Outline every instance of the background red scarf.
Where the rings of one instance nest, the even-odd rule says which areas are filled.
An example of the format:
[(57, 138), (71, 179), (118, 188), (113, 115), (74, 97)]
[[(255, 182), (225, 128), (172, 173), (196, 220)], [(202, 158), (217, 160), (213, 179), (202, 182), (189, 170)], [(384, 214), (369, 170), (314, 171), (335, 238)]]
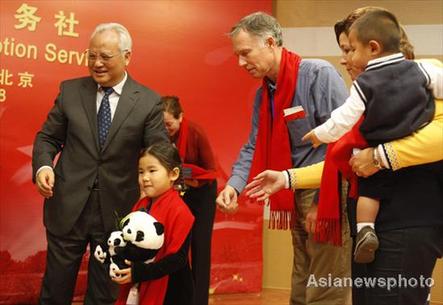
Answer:
[(180, 127), (178, 132), (178, 136), (175, 142), (177, 148), (179, 152), (179, 154), (183, 161), (186, 155), (187, 141), (189, 132), (188, 123), (188, 122), (185, 117), (182, 117), (182, 121), (180, 123)]
[(314, 239), (320, 242), (329, 242), (335, 245), (341, 245), (341, 200), (341, 182), (340, 173), (350, 184), (349, 196), (353, 198), (357, 198), (358, 194), (357, 176), (353, 172), (349, 164), (353, 148), (363, 148), (367, 147), (367, 142), (360, 133), (359, 128), (365, 116), (362, 116), (352, 129), (336, 142), (328, 144), (321, 181), (316, 228)]
[[(298, 73), (301, 57), (294, 53), (292, 53), (283, 48), (281, 60), (274, 98), (274, 116), (273, 118), (269, 106), (270, 105), (268, 87), (266, 80), (263, 80), (262, 89), (262, 95), (259, 113), (259, 122), (254, 155), (249, 176), (251, 179), (265, 169), (280, 170), (288, 169), (293, 167), (291, 153), (291, 144), (288, 129), (284, 117), (284, 109), (291, 107), (293, 98), (295, 95)], [(278, 192), (270, 197), (270, 227), (278, 229), (287, 229), (293, 227), (295, 219), (295, 208), (294, 195), (291, 190), (283, 190)]]
[[(192, 227), (194, 221), (194, 217), (179, 195), (177, 191), (171, 189), (159, 197), (152, 205), (149, 214), (165, 226), (165, 235), (164, 244), (156, 256), (156, 261), (170, 254), (176, 253), (180, 248), (188, 235)], [(139, 288), (139, 305), (162, 305), (164, 300), (167, 288), (169, 276), (165, 276), (156, 280), (141, 282)], [(121, 285), (118, 299), (115, 305), (125, 305), (129, 291), (133, 284)], [(146, 208), (150, 199), (143, 197), (133, 208), (133, 212), (142, 208)]]
[(191, 179), (202, 180), (213, 180), (217, 178), (218, 174), (217, 172), (212, 170), (208, 170), (194, 164), (185, 163), (187, 144), (189, 129), (188, 121), (183, 116), (180, 126), (177, 138), (175, 142), (176, 146), (178, 150), (183, 163), (182, 166), (184, 168), (190, 168), (192, 171), (192, 175)]

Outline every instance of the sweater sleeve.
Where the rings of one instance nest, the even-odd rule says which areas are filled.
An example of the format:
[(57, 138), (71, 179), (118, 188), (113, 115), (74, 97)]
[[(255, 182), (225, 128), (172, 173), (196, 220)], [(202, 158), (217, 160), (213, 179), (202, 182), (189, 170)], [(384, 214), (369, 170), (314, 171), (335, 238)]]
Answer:
[(291, 177), (290, 178), (291, 183), (290, 187), (292, 190), (301, 189), (316, 189), (320, 187), (321, 180), (321, 176), (323, 171), (324, 161), (322, 161), (317, 163), (307, 166), (299, 168), (293, 168), (288, 170)]
[(401, 168), (428, 163), (436, 162), (443, 159), (443, 100), (435, 100), (435, 114), (433, 120), (424, 127), (411, 135), (404, 138), (400, 139), (380, 145), (388, 164), (384, 164), (393, 170), (397, 170)]
[(204, 168), (208, 170), (215, 170), (216, 168), (215, 164), (214, 155), (211, 146), (207, 137), (206, 134), (201, 131), (197, 140), (198, 140), (199, 154), (199, 158), (201, 161), (203, 168)]
[(427, 88), (431, 90), (433, 94), (436, 99), (443, 99), (443, 64), (439, 60), (435, 59), (423, 59), (421, 60), (417, 60), (418, 65), (422, 71), (428, 81)]
[(177, 271), (184, 267), (188, 262), (188, 252), (190, 243), (190, 239), (191, 233), (189, 233), (187, 237), (183, 243), (180, 249), (175, 253), (168, 255), (164, 257), (158, 261), (152, 263), (146, 264), (142, 262), (134, 262), (131, 268), (132, 278), (133, 283), (158, 279), (164, 276), (168, 275)]

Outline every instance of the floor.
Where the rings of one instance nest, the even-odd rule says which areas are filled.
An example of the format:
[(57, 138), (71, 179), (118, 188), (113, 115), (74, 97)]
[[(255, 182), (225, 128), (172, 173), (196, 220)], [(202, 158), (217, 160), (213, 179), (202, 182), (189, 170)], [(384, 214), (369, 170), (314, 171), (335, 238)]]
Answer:
[[(228, 294), (223, 294), (211, 295), (209, 301), (209, 305), (271, 305), (288, 305), (289, 295), (289, 290), (281, 289), (264, 289), (259, 293), (250, 293)], [(72, 305), (81, 305), (84, 303), (78, 302), (73, 302)]]
[(209, 305), (271, 305), (289, 305), (289, 290), (281, 289), (264, 289), (259, 293), (254, 293), (226, 294), (222, 294), (214, 295), (210, 296)]
[[(281, 289), (264, 289), (259, 293), (249, 293), (229, 294), (225, 294), (211, 295), (209, 301), (209, 305), (271, 305), (289, 305), (289, 290)], [(75, 302), (71, 305), (83, 305), (79, 302)], [(439, 303), (431, 303), (431, 305), (439, 305)]]

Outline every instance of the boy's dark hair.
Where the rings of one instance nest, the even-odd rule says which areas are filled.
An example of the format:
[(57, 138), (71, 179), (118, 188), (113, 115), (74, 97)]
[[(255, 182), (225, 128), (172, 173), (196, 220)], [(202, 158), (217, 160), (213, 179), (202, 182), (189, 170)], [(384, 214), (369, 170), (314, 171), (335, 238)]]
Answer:
[[(365, 7), (358, 8), (351, 12), (348, 16), (343, 19), (338, 21), (334, 26), (334, 29), (336, 37), (337, 43), (339, 43), (339, 38), (342, 33), (349, 35), (349, 29), (355, 21), (364, 15), (370, 12), (379, 11), (388, 11), (382, 7), (368, 6)], [(402, 52), (406, 58), (411, 60), (415, 58), (414, 49), (407, 36), (402, 26), (400, 26), (401, 31), (400, 48), (400, 52)]]
[(373, 6), (368, 6), (364, 7), (358, 8), (353, 11), (345, 18), (341, 21), (344, 23), (344, 30), (347, 35), (349, 34), (349, 30), (353, 23), (358, 19), (364, 15), (371, 12), (382, 11), (387, 11), (385, 8)]
[(374, 10), (367, 13), (355, 20), (349, 31), (356, 30), (357, 39), (364, 44), (368, 44), (370, 40), (376, 40), (382, 47), (382, 52), (400, 52), (401, 29), (397, 19), (393, 14), (385, 10)]
[(184, 112), (179, 101), (179, 98), (176, 96), (162, 96), (161, 100), (163, 104), (163, 111), (172, 114), (172, 115), (175, 119), (179, 119), (180, 114)]
[(180, 185), (183, 181), (182, 176), (182, 164), (180, 156), (177, 148), (173, 145), (167, 142), (160, 142), (152, 145), (147, 148), (142, 149), (139, 155), (139, 159), (147, 155), (151, 155), (158, 159), (161, 165), (163, 165), (168, 171), (172, 171), (175, 167), (179, 168), (180, 172), (179, 178), (175, 182), (176, 185)]

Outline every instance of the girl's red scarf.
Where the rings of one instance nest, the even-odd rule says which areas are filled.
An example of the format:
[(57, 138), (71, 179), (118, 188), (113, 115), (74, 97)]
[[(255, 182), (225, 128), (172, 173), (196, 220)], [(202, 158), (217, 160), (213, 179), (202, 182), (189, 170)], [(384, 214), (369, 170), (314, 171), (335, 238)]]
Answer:
[(187, 143), (189, 131), (188, 121), (183, 117), (178, 134), (177, 140), (176, 141), (176, 145), (180, 156), (183, 162), (183, 168), (190, 168), (192, 172), (192, 179), (201, 180), (212, 180), (216, 179), (218, 175), (216, 171), (211, 170), (207, 170), (194, 164), (184, 163), (186, 156)]
[[(164, 244), (156, 256), (156, 261), (170, 254), (176, 253), (180, 248), (188, 235), (192, 227), (194, 221), (194, 217), (180, 197), (177, 191), (171, 189), (162, 195), (153, 203), (149, 212), (155, 219), (164, 225), (165, 231), (165, 235)], [(156, 280), (141, 282), (139, 286), (139, 305), (162, 305), (164, 300), (168, 284), (168, 275)], [(125, 305), (132, 284), (128, 284), (121, 287), (118, 299), (115, 305)], [(133, 208), (134, 211), (147, 207), (150, 199), (143, 197)]]
[[(297, 54), (289, 52), (283, 47), (279, 73), (277, 79), (276, 90), (274, 96), (274, 116), (272, 117), (270, 106), (268, 87), (266, 80), (263, 80), (261, 106), (260, 104), (258, 129), (254, 154), (249, 177), (251, 179), (265, 169), (282, 170), (292, 168), (291, 147), (289, 132), (284, 117), (284, 109), (291, 107), (293, 99), (296, 90), (298, 71), (301, 59)], [(293, 227), (295, 219), (295, 208), (294, 195), (291, 190), (283, 190), (271, 196), (270, 201), (270, 227), (278, 229), (287, 229)]]
[(353, 128), (346, 134), (336, 142), (329, 144), (327, 149), (321, 183), (316, 228), (315, 239), (320, 242), (329, 242), (335, 245), (341, 245), (342, 240), (341, 227), (341, 182), (340, 173), (350, 184), (349, 197), (356, 198), (358, 195), (357, 176), (353, 173), (348, 161), (352, 157), (352, 148), (362, 148), (367, 147), (367, 142), (360, 133), (359, 128), (364, 118), (363, 115)]

